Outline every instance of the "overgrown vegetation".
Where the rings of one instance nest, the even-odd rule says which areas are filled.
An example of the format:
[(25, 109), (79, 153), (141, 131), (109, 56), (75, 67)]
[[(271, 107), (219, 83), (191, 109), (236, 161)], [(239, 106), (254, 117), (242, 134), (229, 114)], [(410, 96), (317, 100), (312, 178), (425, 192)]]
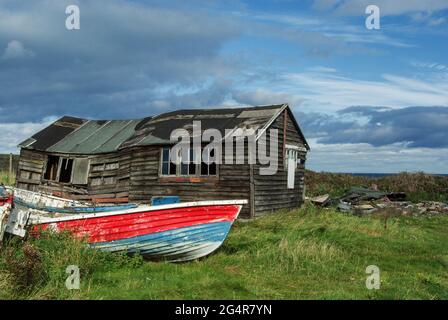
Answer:
[[(0, 171), (5, 171), (6, 173), (9, 169), (10, 154), (0, 154)], [(19, 159), (19, 155), (12, 154), (12, 166), (13, 172), (16, 172), (18, 165)]]
[[(90, 284), (93, 274), (105, 266), (118, 270), (125, 266), (132, 268), (142, 264), (142, 259), (138, 256), (131, 258), (124, 254), (110, 254), (91, 249), (82, 241), (74, 239), (69, 233), (42, 232), (38, 237), (28, 239), (24, 241), (18, 238), (7, 239), (3, 244), (0, 257), (0, 299), (74, 299), (87, 298), (86, 293), (90, 292)], [(81, 290), (68, 290), (65, 284), (68, 275), (66, 271), (67, 267), (72, 265), (79, 266), (83, 285)]]
[(416, 173), (407, 173), (405, 172), (394, 175), (373, 178), (361, 176), (355, 176), (348, 174), (321, 172), (315, 172), (307, 170), (305, 179), (307, 195), (314, 196), (325, 194), (329, 194), (334, 197), (341, 196), (352, 186), (364, 186), (369, 187), (375, 184), (380, 191), (395, 192), (405, 192), (408, 199), (415, 202), (422, 201), (437, 201), (448, 202), (448, 177), (428, 174), (422, 172)]
[[(129, 257), (122, 255), (104, 253), (87, 248), (82, 242), (74, 240), (66, 234), (44, 234), (37, 239), (29, 239), (26, 243), (14, 238), (5, 245), (0, 255), (0, 298), (9, 299), (232, 299), (408, 299), (448, 299), (448, 216), (427, 218), (393, 217), (388, 219), (386, 227), (382, 216), (357, 217), (307, 205), (301, 209), (265, 217), (247, 222), (237, 222), (223, 246), (215, 254), (197, 261), (179, 264), (143, 261), (139, 256)], [(78, 265), (81, 269), (81, 290), (67, 290), (65, 286), (67, 265)], [(377, 265), (381, 271), (381, 290), (369, 290), (365, 288), (366, 275), (365, 270), (368, 265)]]
[(2, 183), (5, 185), (14, 185), (16, 177), (14, 172), (10, 175), (8, 171), (0, 171), (0, 183)]

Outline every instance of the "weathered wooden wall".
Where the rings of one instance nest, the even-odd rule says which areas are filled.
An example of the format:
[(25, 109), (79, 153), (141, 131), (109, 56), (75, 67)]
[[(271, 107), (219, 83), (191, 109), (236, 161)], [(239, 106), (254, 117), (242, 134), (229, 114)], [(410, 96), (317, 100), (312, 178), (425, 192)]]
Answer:
[[(269, 129), (277, 129), (278, 135), (278, 161), (277, 166), (278, 170), (275, 175), (260, 175), (260, 168), (263, 167), (258, 164), (253, 166), (254, 196), (254, 215), (258, 216), (281, 209), (290, 208), (296, 208), (302, 204), (303, 200), (304, 179), (305, 167), (303, 164), (298, 164), (295, 174), (294, 189), (287, 189), (287, 171), (285, 167), (285, 156), (284, 145), (288, 144), (301, 147), (305, 147), (305, 143), (296, 128), (292, 120), (288, 108), (271, 124), (266, 133), (266, 142), (269, 143)], [(306, 152), (299, 152), (299, 157), (305, 160), (306, 156)]]
[(17, 187), (29, 190), (38, 190), (40, 186), (42, 174), (45, 163), (45, 156), (41, 153), (28, 150), (24, 149), (21, 149), (20, 154), (19, 162), (16, 174), (16, 183)]
[[(82, 158), (87, 158), (90, 162), (89, 168), (88, 184), (77, 185), (66, 183), (62, 183), (55, 181), (48, 181), (43, 179), (48, 154), (44, 152), (22, 149), (20, 155), (16, 183), (17, 187), (34, 191), (42, 191), (79, 200), (94, 200), (100, 202), (101, 200), (115, 202), (124, 202), (128, 201), (130, 173), (130, 152), (125, 150), (121, 152), (110, 154), (85, 156), (87, 155), (71, 155), (71, 157)], [(102, 170), (95, 170), (95, 166), (103, 166)], [(50, 155), (67, 156), (60, 154), (52, 154)], [(114, 199), (113, 201), (107, 199)]]

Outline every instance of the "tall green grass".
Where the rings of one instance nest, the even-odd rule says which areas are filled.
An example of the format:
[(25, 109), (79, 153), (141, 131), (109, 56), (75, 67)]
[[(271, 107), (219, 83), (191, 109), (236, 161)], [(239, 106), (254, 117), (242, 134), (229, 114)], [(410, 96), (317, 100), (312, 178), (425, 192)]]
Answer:
[[(82, 242), (74, 240), (65, 234), (59, 235), (49, 234), (23, 242), (16, 239), (6, 243), (0, 255), (0, 298), (9, 299), (226, 299), (448, 299), (448, 217), (417, 218), (405, 217), (388, 218), (386, 226), (381, 216), (358, 217), (308, 205), (300, 209), (267, 216), (246, 222), (237, 222), (233, 227), (224, 245), (213, 254), (200, 260), (181, 264), (145, 261), (138, 256), (131, 257), (87, 249)], [(72, 263), (81, 267), (81, 289), (69, 291), (65, 287), (65, 268)], [(368, 290), (365, 286), (366, 277), (365, 268), (370, 265), (377, 265), (381, 271), (381, 290)], [(17, 261), (38, 258), (39, 264), (18, 263), (10, 260), (10, 250)], [(28, 285), (23, 286), (25, 275), (31, 275)], [(33, 272), (41, 276), (32, 277)]]
[(0, 183), (2, 183), (5, 185), (14, 185), (15, 183), (16, 178), (15, 173), (13, 173), (10, 175), (8, 171), (0, 171)]

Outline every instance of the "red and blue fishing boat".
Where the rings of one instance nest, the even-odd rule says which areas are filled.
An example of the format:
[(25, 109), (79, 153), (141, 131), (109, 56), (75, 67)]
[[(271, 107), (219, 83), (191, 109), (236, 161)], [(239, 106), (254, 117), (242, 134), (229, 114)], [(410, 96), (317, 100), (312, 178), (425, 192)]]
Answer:
[(108, 211), (93, 211), (87, 207), (79, 208), (73, 213), (67, 213), (67, 209), (53, 207), (51, 212), (32, 208), (20, 209), (14, 209), (11, 215), (8, 232), (24, 236), (23, 228), (32, 233), (41, 230), (68, 231), (78, 238), (86, 239), (90, 247), (112, 252), (119, 252), (138, 253), (151, 260), (181, 261), (193, 260), (208, 255), (217, 249), (224, 241), (246, 200), (222, 200), (218, 201), (204, 201), (168, 204), (154, 206), (146, 205), (135, 205), (131, 207), (115, 208)]

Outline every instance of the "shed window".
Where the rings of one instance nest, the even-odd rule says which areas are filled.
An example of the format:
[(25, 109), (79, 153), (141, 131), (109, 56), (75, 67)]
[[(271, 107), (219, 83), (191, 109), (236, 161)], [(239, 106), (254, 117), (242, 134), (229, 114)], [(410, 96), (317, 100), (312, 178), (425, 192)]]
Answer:
[(60, 157), (58, 156), (48, 156), (46, 170), (44, 175), (44, 179), (49, 180), (53, 180), (53, 181), (57, 180), (58, 169)]
[(166, 176), (202, 176), (217, 175), (217, 166), (215, 162), (211, 163), (207, 163), (209, 158), (214, 156), (214, 149), (212, 149), (206, 158), (201, 161), (200, 165), (195, 163), (199, 156), (193, 148), (188, 148), (187, 159), (182, 159), (182, 154), (178, 155), (180, 159), (179, 164), (174, 164), (172, 160), (174, 157), (170, 148), (163, 148), (161, 156), (161, 175)]
[(177, 166), (170, 160), (172, 159), (171, 150), (168, 148), (163, 148), (162, 155), (162, 171), (161, 169), (162, 175), (176, 175), (177, 170), (176, 169)]
[(62, 158), (60, 171), (59, 178), (59, 182), (67, 183), (71, 181), (72, 172), (73, 166), (73, 159), (63, 158)]
[(181, 162), (181, 170), (180, 174), (183, 175), (196, 175), (197, 171), (197, 167), (195, 163), (195, 160), (197, 156), (195, 151), (191, 147), (188, 151), (188, 158)]
[(47, 163), (44, 175), (44, 180), (57, 181), (63, 183), (86, 184), (89, 167), (88, 163), (88, 159), (84, 158), (71, 158), (49, 155), (47, 159)]
[(211, 162), (211, 160), (215, 155), (215, 150), (213, 149), (209, 150), (208, 149), (205, 156), (202, 160), (201, 165), (201, 175), (216, 175), (216, 162)]

